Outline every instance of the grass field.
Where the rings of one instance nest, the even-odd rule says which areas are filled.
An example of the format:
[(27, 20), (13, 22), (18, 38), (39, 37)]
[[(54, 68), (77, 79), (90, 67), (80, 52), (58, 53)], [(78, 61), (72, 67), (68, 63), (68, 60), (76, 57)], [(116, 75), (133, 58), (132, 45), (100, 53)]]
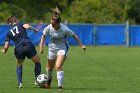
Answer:
[[(106, 46), (102, 47), (98, 47), (88, 46), (86, 52), (84, 52), (77, 46), (71, 46), (69, 51), (68, 58), (65, 63), (63, 68), (65, 73), (64, 84), (64, 89), (61, 93), (140, 93), (140, 47), (132, 47), (128, 48), (120, 47), (108, 47)], [(48, 90), (46, 89), (42, 89), (38, 87), (34, 86), (34, 74), (33, 70), (34, 68), (34, 64), (29, 60), (25, 60), (23, 70), (23, 88), (19, 90), (17, 87), (17, 82), (16, 71), (15, 73), (16, 67), (15, 58), (13, 54), (13, 47), (10, 47), (7, 54), (3, 55), (4, 54), (0, 53), (0, 93), (56, 93), (58, 92), (57, 87), (57, 82), (55, 70), (54, 71), (54, 76), (52, 84), (52, 88)], [(46, 52), (42, 55), (39, 54), (39, 55), (41, 59), (42, 67), (42, 73), (45, 73), (45, 68), (47, 57), (47, 47), (45, 48), (44, 46), (44, 51)], [(38, 46), (37, 48), (36, 46), (37, 50), (39, 50)]]

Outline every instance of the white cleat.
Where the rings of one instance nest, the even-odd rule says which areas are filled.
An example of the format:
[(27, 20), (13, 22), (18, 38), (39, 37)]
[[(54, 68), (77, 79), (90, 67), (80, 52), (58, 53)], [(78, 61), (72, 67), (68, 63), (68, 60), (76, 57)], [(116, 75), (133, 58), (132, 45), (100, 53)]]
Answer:
[(18, 87), (19, 89), (22, 88), (22, 83), (20, 83), (20, 85)]
[(38, 84), (35, 80), (34, 84), (37, 86), (38, 86)]

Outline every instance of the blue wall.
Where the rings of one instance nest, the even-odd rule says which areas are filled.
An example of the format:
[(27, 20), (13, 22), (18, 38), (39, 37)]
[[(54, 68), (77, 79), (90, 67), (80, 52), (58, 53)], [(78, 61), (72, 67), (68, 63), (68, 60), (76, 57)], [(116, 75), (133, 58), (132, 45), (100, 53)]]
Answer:
[[(68, 24), (67, 26), (77, 34), (82, 42), (86, 45), (125, 45), (126, 36), (125, 35), (125, 24), (105, 24), (101, 25), (87, 24)], [(140, 44), (140, 26), (138, 25), (134, 25), (129, 27), (129, 42), (130, 46), (139, 46)], [(39, 32), (37, 33), (32, 32), (34, 31), (27, 30), (28, 34), (28, 35), (35, 45), (38, 45), (40, 41), (40, 37), (41, 39), (43, 29), (48, 25), (44, 24), (40, 29), (39, 27)], [(2, 45), (4, 44), (5, 36), (7, 32), (8, 28), (8, 25), (0, 25), (0, 45)], [(69, 37), (68, 40), (71, 45), (77, 45), (78, 43), (71, 37)], [(48, 36), (44, 44), (48, 44), (49, 38)], [(13, 45), (13, 42), (10, 42), (10, 45)], [(31, 26), (37, 27), (37, 25), (33, 25)]]
[(134, 26), (130, 26), (130, 46), (139, 46), (140, 44), (140, 26), (136, 25)]
[(124, 27), (125, 29), (124, 25), (119, 24), (115, 25), (116, 24), (112, 25), (97, 25), (96, 28), (96, 44), (99, 45), (122, 45), (125, 43), (124, 30), (125, 32)]
[[(91, 24), (79, 24), (81, 25), (77, 24), (73, 25), (75, 24), (71, 25), (67, 25), (71, 30), (75, 32), (75, 34), (79, 37), (82, 42), (82, 43), (91, 45), (92, 43), (93, 45), (93, 39), (94, 41), (93, 36), (93, 27), (95, 27)], [(70, 44), (77, 44), (77, 42), (74, 38), (70, 37), (68, 41), (69, 41)]]

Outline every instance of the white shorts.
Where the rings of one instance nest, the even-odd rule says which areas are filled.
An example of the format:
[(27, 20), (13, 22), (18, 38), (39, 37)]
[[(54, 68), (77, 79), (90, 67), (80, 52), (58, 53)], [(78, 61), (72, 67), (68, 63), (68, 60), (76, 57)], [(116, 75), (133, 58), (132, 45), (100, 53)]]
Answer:
[(48, 53), (48, 59), (56, 59), (57, 55), (62, 55), (67, 56), (67, 54), (68, 50), (66, 49), (58, 50), (49, 48)]

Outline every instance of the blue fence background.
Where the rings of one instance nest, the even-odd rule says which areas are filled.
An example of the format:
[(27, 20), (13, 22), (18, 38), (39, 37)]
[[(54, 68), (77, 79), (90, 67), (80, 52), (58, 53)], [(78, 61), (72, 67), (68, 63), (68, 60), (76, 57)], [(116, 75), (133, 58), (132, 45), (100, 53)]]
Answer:
[(124, 33), (125, 29), (124, 31), (125, 26), (123, 25), (97, 25), (96, 28), (96, 36), (95, 34), (96, 38), (96, 44), (99, 45), (123, 45), (125, 42), (125, 37)]
[[(97, 25), (91, 24), (68, 24), (67, 26), (77, 34), (82, 42), (86, 45), (125, 45), (126, 43), (126, 25), (124, 24), (101, 24)], [(129, 26), (129, 45), (132, 46), (139, 46), (140, 44), (140, 26), (138, 25), (131, 25), (133, 26)], [(34, 31), (27, 30), (28, 35), (35, 45), (39, 45), (42, 34), (43, 29), (48, 25), (44, 24), (43, 24), (41, 28), (39, 28), (39, 32), (38, 33), (32, 32)], [(3, 44), (4, 46), (5, 36), (8, 30), (8, 25), (0, 25), (0, 43), (1, 47)], [(78, 44), (74, 38), (70, 37), (68, 39), (70, 45), (76, 45)], [(45, 44), (48, 44), (49, 38), (47, 37), (45, 41)], [(35, 24), (31, 26), (37, 27), (37, 25)], [(11, 40), (10, 45), (13, 45), (13, 43)]]

